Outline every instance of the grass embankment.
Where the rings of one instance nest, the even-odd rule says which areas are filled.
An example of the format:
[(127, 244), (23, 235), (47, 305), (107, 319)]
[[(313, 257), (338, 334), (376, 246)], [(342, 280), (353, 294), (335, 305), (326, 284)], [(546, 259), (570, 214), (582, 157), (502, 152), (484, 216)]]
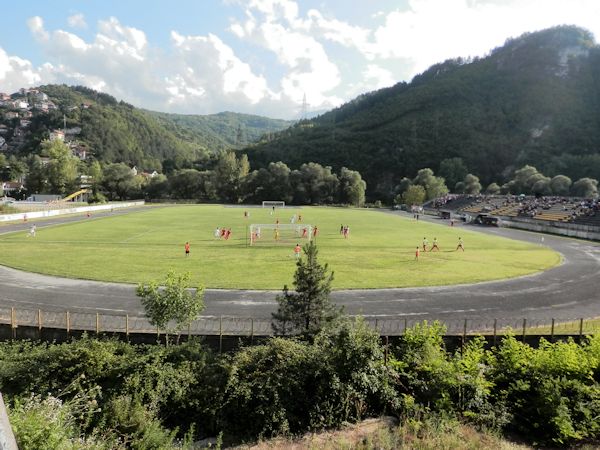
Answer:
[(308, 434), (299, 439), (276, 439), (260, 442), (253, 445), (244, 445), (233, 448), (237, 450), (299, 450), (303, 449), (318, 450), (340, 450), (344, 449), (367, 450), (379, 450), (414, 449), (425, 450), (429, 449), (476, 450), (529, 450), (531, 447), (510, 442), (495, 435), (477, 431), (473, 427), (449, 420), (443, 421), (408, 421), (399, 425), (392, 417), (382, 419), (370, 419), (354, 425), (350, 425), (341, 430)]
[[(318, 225), (319, 260), (328, 263), (335, 273), (334, 288), (381, 288), (446, 285), (496, 280), (534, 273), (560, 264), (560, 255), (545, 247), (486, 235), (461, 228), (416, 221), (373, 210), (307, 207), (279, 210), (272, 216), (269, 209), (249, 208), (250, 218), (244, 218), (244, 209), (214, 205), (196, 205), (151, 209), (129, 215), (90, 219), (81, 223), (38, 229), (37, 236), (29, 239), (25, 232), (0, 236), (0, 263), (16, 268), (40, 273), (95, 280), (138, 283), (162, 278), (170, 267), (178, 271), (191, 271), (194, 279), (210, 288), (280, 289), (285, 282), (290, 285), (295, 267), (293, 253), (295, 237), (284, 244), (274, 245), (272, 231), (263, 231), (262, 245), (247, 247), (247, 230), (250, 223), (274, 223), (277, 217), (282, 224), (288, 224), (293, 214), (301, 214), (304, 224)], [(441, 251), (421, 253), (419, 260), (415, 262), (415, 248), (421, 245), (424, 236), (431, 242), (436, 236)], [(232, 233), (230, 240), (214, 239), (213, 234), (216, 227), (231, 227)], [(350, 237), (346, 240), (339, 232), (341, 223), (350, 226)], [(464, 240), (466, 251), (455, 251), (459, 235)], [(191, 255), (185, 258), (183, 245), (187, 240), (191, 245)]]

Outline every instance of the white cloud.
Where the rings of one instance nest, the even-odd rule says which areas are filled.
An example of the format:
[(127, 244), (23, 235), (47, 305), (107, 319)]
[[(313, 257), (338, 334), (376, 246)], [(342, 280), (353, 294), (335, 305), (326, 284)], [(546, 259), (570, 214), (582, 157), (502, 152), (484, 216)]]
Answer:
[[(13, 68), (19, 61), (13, 57), (10, 68), (11, 80), (21, 78), (21, 84), (8, 83), (8, 74), (0, 77), (0, 88), (23, 87), (23, 80), (28, 79), (43, 83), (57, 82), (71, 84), (82, 84), (108, 93), (139, 106), (158, 110), (197, 113), (213, 113), (227, 109), (236, 111), (254, 113), (269, 113), (280, 117), (287, 115), (290, 104), (279, 104), (280, 94), (270, 90), (264, 77), (254, 73), (251, 67), (236, 56), (232, 48), (215, 35), (199, 36), (185, 36), (175, 32), (171, 33), (171, 48), (167, 52), (150, 46), (143, 31), (121, 24), (115, 17), (98, 23), (98, 31), (92, 41), (87, 42), (75, 34), (62, 30), (46, 31), (42, 18), (36, 17), (28, 21), (30, 30), (51, 62), (34, 70), (29, 62), (23, 63), (18, 76)], [(6, 55), (0, 62), (3, 72), (9, 73)]]
[(176, 76), (168, 77), (169, 91), (174, 96), (169, 100), (170, 104), (178, 104), (189, 101), (189, 96), (196, 97), (195, 102), (201, 97), (203, 103), (208, 103), (215, 106), (220, 102), (232, 107), (239, 103), (241, 105), (255, 105), (262, 101), (271, 99), (275, 96), (268, 88), (266, 81), (262, 76), (255, 75), (249, 65), (237, 58), (232, 49), (216, 36), (211, 34), (207, 36), (183, 36), (173, 31), (171, 37), (175, 48), (172, 61), (177, 64), (175, 68)]
[[(296, 116), (305, 95), (312, 110), (321, 110), (336, 106), (360, 93), (406, 80), (434, 64), (449, 58), (483, 55), (510, 37), (560, 24), (573, 24), (587, 28), (600, 37), (600, 0), (407, 0), (402, 8), (381, 10), (381, 5), (374, 5), (361, 24), (351, 23), (317, 9), (301, 10), (302, 3), (292, 0), (222, 0), (241, 9), (240, 17), (230, 19), (230, 41), (217, 34), (171, 32), (171, 40), (163, 49), (152, 44), (143, 30), (126, 26), (113, 16), (98, 22), (95, 36), (85, 39), (75, 31), (47, 30), (41, 17), (32, 17), (27, 22), (30, 32), (46, 56), (47, 63), (35, 67), (25, 59), (9, 55), (0, 48), (0, 90), (6, 91), (36, 84), (56, 82), (83, 84), (109, 93), (141, 107), (178, 112), (207, 113), (229, 110), (283, 117)], [(87, 26), (84, 14), (74, 14), (66, 20), (73, 29)], [(269, 60), (259, 59), (266, 54)]]
[(86, 23), (84, 15), (80, 13), (69, 16), (67, 19), (67, 22), (70, 27), (83, 29), (87, 28), (87, 23)]
[(363, 72), (363, 78), (365, 81), (367, 89), (374, 90), (394, 85), (396, 82), (391, 72), (377, 65), (373, 64), (369, 64)]
[(281, 96), (293, 104), (300, 105), (305, 95), (312, 109), (328, 108), (339, 105), (343, 100), (330, 92), (340, 85), (341, 77), (339, 69), (335, 63), (331, 61), (323, 44), (310, 34), (310, 20), (302, 20), (298, 14), (299, 9), (296, 2), (289, 0), (251, 0), (246, 10), (246, 20), (242, 22), (233, 22), (230, 29), (235, 35), (253, 43), (275, 54), (279, 63), (287, 69), (287, 73), (280, 79)]
[(29, 29), (35, 38), (39, 41), (46, 41), (49, 39), (49, 35), (44, 29), (43, 23), (43, 19), (39, 16), (35, 16), (28, 19), (27, 24)]
[(410, 0), (408, 9), (391, 11), (385, 17), (385, 23), (373, 32), (372, 46), (363, 48), (365, 55), (371, 58), (388, 59), (400, 59), (405, 58), (413, 62), (410, 73), (415, 74), (424, 70), (431, 65), (452, 57), (485, 55), (491, 48), (502, 45), (508, 37), (515, 37), (524, 33), (562, 24), (576, 24), (587, 28), (599, 35), (600, 31), (600, 3), (595, 0), (571, 0), (567, 2), (559, 0), (491, 0)]
[(42, 79), (38, 71), (34, 69), (30, 61), (14, 56), (9, 56), (0, 46), (0, 91), (11, 93), (23, 87), (29, 87), (38, 84)]

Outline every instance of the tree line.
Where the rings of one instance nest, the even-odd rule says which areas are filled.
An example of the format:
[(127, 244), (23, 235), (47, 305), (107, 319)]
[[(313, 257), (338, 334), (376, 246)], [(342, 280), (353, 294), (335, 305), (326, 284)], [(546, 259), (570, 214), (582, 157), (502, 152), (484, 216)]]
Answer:
[(311, 162), (303, 164), (297, 169), (292, 169), (282, 162), (272, 162), (265, 168), (251, 170), (247, 156), (225, 151), (215, 154), (200, 167), (173, 170), (169, 175), (137, 172), (124, 163), (102, 164), (98, 161), (83, 162), (73, 156), (69, 147), (60, 140), (41, 142), (41, 156), (35, 155), (20, 160), (13, 156), (9, 158), (0, 155), (0, 167), (4, 168), (3, 176), (9, 179), (26, 178), (26, 191), (20, 193), (20, 198), (35, 193), (44, 193), (66, 195), (88, 186), (93, 192), (90, 201), (95, 202), (144, 198), (152, 200), (171, 199), (191, 199), (204, 202), (253, 203), (274, 199), (296, 204), (348, 204), (359, 206), (364, 205), (366, 185), (358, 172), (344, 167), (336, 174), (330, 168)]
[[(514, 171), (511, 177), (501, 185), (495, 182), (491, 183), (484, 189), (477, 176), (467, 172), (466, 167), (460, 158), (453, 158), (442, 161), (440, 172), (441, 176), (436, 176), (430, 168), (419, 169), (416, 177), (412, 179), (405, 177), (394, 188), (394, 204), (419, 205), (426, 201), (441, 197), (450, 192), (460, 194), (476, 195), (482, 193), (490, 195), (504, 194), (546, 196), (568, 196), (588, 198), (598, 198), (598, 180), (587, 177), (582, 178), (574, 182), (567, 176), (560, 174), (553, 177), (547, 177), (532, 166), (526, 165)], [(450, 190), (448, 186), (454, 186)]]

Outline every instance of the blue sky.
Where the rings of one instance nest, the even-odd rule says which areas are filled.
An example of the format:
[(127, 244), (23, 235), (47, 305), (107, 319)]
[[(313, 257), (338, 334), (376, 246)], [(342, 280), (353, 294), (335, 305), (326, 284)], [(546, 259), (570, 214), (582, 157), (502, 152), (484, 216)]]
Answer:
[(600, 0), (373, 0), (369, 1), (335, 0), (145, 0), (29, 0), (25, 2), (6, 2), (0, 22), (0, 92), (15, 92), (18, 88), (50, 83), (82, 84), (111, 94), (136, 106), (167, 112), (206, 114), (228, 110), (290, 119), (298, 117), (305, 94), (310, 112), (330, 109), (363, 93), (410, 79), (434, 63), (453, 57), (482, 56), (510, 37), (560, 24), (576, 24), (600, 36)]

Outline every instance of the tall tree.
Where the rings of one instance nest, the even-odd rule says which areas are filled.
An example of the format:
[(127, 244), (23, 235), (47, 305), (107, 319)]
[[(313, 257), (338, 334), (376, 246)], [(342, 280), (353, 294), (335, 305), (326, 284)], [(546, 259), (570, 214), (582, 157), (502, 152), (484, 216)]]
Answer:
[(337, 175), (333, 173), (331, 167), (327, 166), (323, 166), (317, 163), (310, 162), (301, 165), (300, 169), (292, 172), (291, 177), (291, 183), (294, 189), (295, 194), (294, 201), (301, 204), (314, 204), (333, 203), (337, 197), (339, 182)]
[(47, 184), (46, 175), (41, 158), (37, 155), (33, 155), (28, 158), (28, 174), (25, 182), (27, 190), (29, 194), (45, 192)]
[(203, 287), (197, 287), (193, 293), (190, 290), (191, 273), (187, 272), (183, 274), (177, 274), (171, 269), (167, 274), (162, 289), (157, 281), (151, 282), (147, 285), (139, 284), (136, 290), (136, 294), (140, 299), (150, 323), (160, 329), (172, 334), (182, 329), (196, 319), (204, 308), (204, 292)]
[(573, 183), (571, 191), (574, 196), (589, 198), (598, 198), (598, 181), (594, 179), (588, 178), (582, 178)]
[(243, 200), (243, 190), (244, 182), (249, 173), (250, 168), (247, 157), (244, 153), (238, 160), (234, 152), (222, 152), (219, 156), (214, 171), (214, 181), (218, 195), (221, 200), (233, 203), (238, 203)]
[(328, 264), (322, 265), (318, 263), (318, 252), (316, 244), (312, 241), (303, 247), (304, 256), (297, 261), (293, 284), (296, 290), (290, 291), (287, 285), (284, 286), (282, 295), (278, 295), (276, 299), (279, 305), (277, 312), (272, 314), (273, 320), (272, 327), (276, 334), (286, 335), (298, 332), (308, 338), (314, 336), (327, 323), (331, 322), (340, 315), (341, 310), (333, 305), (330, 300), (331, 284), (333, 280), (333, 272), (328, 275)]
[(453, 158), (448, 158), (441, 161), (439, 170), (439, 174), (445, 179), (446, 183), (450, 188), (454, 188), (456, 184), (464, 180), (468, 173), (468, 170), (461, 157), (455, 157)]
[(359, 172), (348, 169), (346, 167), (342, 167), (339, 175), (340, 191), (340, 202), (353, 205), (353, 206), (360, 207), (364, 205), (365, 199), (366, 183), (363, 181)]
[(48, 185), (51, 193), (65, 195), (77, 188), (78, 166), (80, 160), (73, 156), (69, 147), (63, 142), (57, 139), (53, 141), (43, 141), (41, 145), (43, 154), (47, 155), (50, 159), (45, 168)]
[(565, 196), (569, 195), (569, 192), (572, 184), (572, 180), (568, 177), (563, 175), (557, 175), (552, 178), (550, 182), (550, 186), (552, 193), (556, 195)]
[(415, 205), (421, 205), (425, 201), (426, 195), (425, 189), (419, 185), (411, 185), (401, 196), (402, 203), (410, 206)]
[(467, 174), (463, 181), (456, 183), (455, 192), (459, 193), (468, 194), (479, 194), (482, 188), (478, 177), (472, 174)]
[(433, 171), (429, 168), (425, 168), (418, 171), (417, 175), (413, 181), (413, 184), (421, 185), (425, 189), (426, 195), (426, 200), (430, 200), (436, 198), (446, 195), (448, 193), (448, 189), (443, 178), (435, 176)]
[(499, 185), (498, 184), (494, 182), (489, 184), (485, 191), (486, 194), (493, 195), (500, 193), (501, 189)]
[(169, 178), (170, 192), (174, 198), (185, 199), (196, 199), (200, 197), (201, 183), (200, 185), (201, 177), (200, 172), (194, 169), (181, 169), (172, 174)]
[(139, 186), (131, 169), (126, 164), (120, 163), (108, 164), (104, 169), (102, 186), (111, 200), (116, 199), (123, 200), (134, 194), (139, 187)]

